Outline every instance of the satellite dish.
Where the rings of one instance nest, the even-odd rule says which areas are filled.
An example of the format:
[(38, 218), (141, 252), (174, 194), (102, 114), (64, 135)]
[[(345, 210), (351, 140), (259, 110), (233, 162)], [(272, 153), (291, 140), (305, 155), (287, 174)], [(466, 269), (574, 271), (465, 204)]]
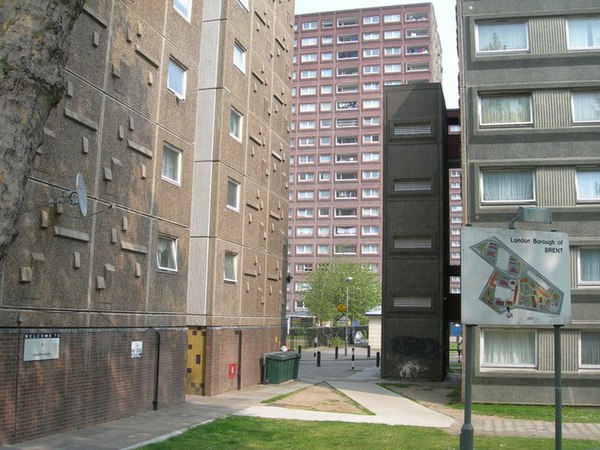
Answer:
[(81, 173), (77, 173), (76, 178), (76, 189), (71, 198), (71, 204), (80, 206), (79, 207), (80, 212), (83, 217), (87, 217), (87, 193), (85, 183), (83, 177)]

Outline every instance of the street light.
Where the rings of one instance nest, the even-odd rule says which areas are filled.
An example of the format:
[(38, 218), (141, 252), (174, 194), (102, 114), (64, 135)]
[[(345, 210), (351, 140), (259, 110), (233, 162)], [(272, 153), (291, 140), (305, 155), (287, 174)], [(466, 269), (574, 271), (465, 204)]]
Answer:
[(347, 356), (348, 333), (349, 309), (349, 286), (353, 279), (352, 277), (348, 277), (345, 279), (346, 283), (346, 311), (345, 332), (345, 338), (344, 340), (345, 344), (344, 355)]

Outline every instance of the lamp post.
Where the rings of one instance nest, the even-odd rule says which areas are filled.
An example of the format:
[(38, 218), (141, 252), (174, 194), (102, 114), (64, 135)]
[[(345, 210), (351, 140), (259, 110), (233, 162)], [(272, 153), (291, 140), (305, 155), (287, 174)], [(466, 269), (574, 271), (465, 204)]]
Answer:
[(346, 283), (346, 311), (345, 332), (345, 338), (344, 340), (345, 344), (344, 355), (347, 356), (348, 333), (349, 309), (349, 286), (353, 279), (352, 277), (348, 277), (345, 279)]

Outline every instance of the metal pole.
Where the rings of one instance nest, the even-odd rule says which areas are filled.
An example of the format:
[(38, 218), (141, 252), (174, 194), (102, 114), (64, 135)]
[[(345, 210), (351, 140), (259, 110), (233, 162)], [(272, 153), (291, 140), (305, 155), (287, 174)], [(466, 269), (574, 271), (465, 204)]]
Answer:
[(319, 367), (321, 366), (321, 352), (319, 351), (318, 350), (317, 355), (316, 366)]
[(466, 347), (464, 352), (465, 368), (465, 394), (464, 417), (464, 422), (461, 430), (460, 439), (460, 450), (473, 450), (473, 437), (474, 433), (473, 426), (471, 422), (472, 383), (473, 379), (473, 332), (474, 325), (466, 325)]
[(379, 367), (380, 365), (380, 352), (376, 352), (376, 367)]
[(338, 346), (335, 346), (335, 358), (337, 361), (338, 357), (338, 353), (339, 351)]
[(348, 312), (349, 304), (349, 282), (347, 278), (346, 281), (346, 312), (345, 329), (344, 334), (345, 332), (344, 344), (345, 342), (344, 349), (344, 355), (347, 356), (348, 334), (348, 328), (349, 310)]
[(352, 362), (351, 367), (353, 371), (355, 367), (355, 348), (352, 348), (352, 355), (351, 360)]
[(562, 325), (554, 325), (554, 339), (555, 349), (554, 347), (555, 355), (554, 365), (555, 371), (555, 450), (561, 450), (562, 446), (562, 395), (561, 366), (561, 334), (560, 330)]

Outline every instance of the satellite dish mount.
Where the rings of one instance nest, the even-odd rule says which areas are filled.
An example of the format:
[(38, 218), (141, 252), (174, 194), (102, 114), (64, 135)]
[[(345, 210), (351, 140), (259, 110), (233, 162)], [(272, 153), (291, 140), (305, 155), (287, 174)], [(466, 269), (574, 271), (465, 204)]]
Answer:
[(87, 216), (87, 193), (85, 183), (82, 174), (77, 172), (75, 191), (67, 191), (63, 192), (62, 196), (56, 199), (50, 199), (50, 204), (56, 205), (58, 211), (62, 210), (62, 204), (68, 203), (72, 205), (77, 205), (83, 218)]

